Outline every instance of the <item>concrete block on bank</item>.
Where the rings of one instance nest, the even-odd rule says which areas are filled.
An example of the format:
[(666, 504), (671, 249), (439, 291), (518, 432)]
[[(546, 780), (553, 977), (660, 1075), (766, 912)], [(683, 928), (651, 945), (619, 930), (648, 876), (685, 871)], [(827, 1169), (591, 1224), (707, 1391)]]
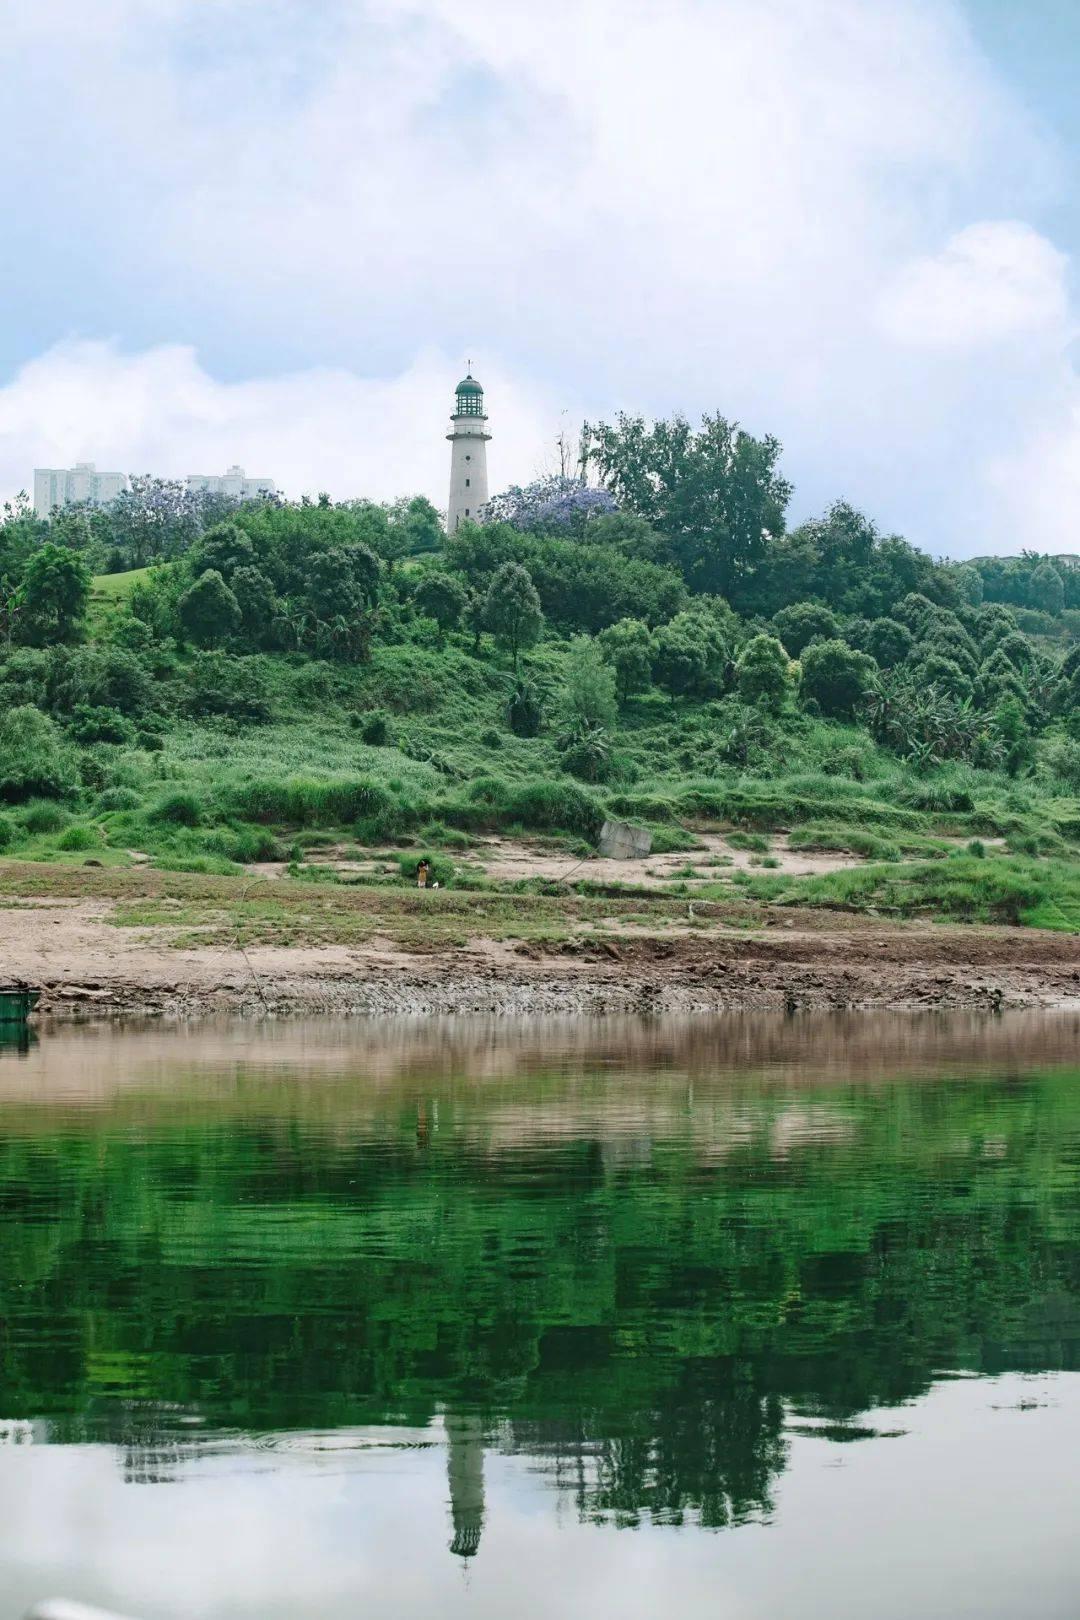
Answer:
[(607, 819), (602, 826), (599, 839), (599, 854), (605, 858), (619, 860), (639, 859), (648, 856), (652, 847), (652, 834), (648, 829), (617, 820)]

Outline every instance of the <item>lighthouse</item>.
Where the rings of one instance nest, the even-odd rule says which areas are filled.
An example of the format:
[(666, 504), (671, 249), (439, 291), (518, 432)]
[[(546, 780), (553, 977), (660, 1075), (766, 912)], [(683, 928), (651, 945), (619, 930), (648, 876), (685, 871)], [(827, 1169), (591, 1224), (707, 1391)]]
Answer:
[(486, 445), (491, 436), (486, 430), (487, 418), (485, 414), (483, 388), (470, 374), (457, 385), (454, 410), (451, 418), (452, 430), (447, 436), (452, 446), (450, 492), (447, 519), (447, 534), (452, 535), (463, 521), (476, 520), (488, 499)]

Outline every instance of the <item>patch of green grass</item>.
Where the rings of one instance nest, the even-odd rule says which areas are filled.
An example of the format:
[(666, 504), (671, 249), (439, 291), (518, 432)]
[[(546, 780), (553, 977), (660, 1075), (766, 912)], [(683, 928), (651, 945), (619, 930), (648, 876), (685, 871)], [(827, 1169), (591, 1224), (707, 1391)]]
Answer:
[(735, 830), (725, 835), (725, 840), (731, 848), (741, 851), (746, 851), (761, 854), (767, 852), (770, 846), (770, 841), (764, 834), (739, 830)]
[(112, 574), (96, 575), (91, 582), (91, 597), (102, 600), (119, 601), (127, 598), (137, 584), (145, 582), (151, 574), (151, 568), (141, 568)]
[(900, 859), (900, 848), (898, 842), (853, 828), (813, 825), (793, 830), (789, 837), (789, 848), (797, 850), (848, 853), (868, 860), (893, 861)]
[(969, 923), (1007, 923), (1074, 931), (1080, 926), (1080, 862), (1039, 861), (1010, 855), (988, 860), (963, 851), (944, 861), (893, 866), (873, 865), (818, 876), (765, 878), (745, 874), (745, 888), (750, 895), (768, 905), (793, 905), (875, 913), (900, 918), (938, 918)]

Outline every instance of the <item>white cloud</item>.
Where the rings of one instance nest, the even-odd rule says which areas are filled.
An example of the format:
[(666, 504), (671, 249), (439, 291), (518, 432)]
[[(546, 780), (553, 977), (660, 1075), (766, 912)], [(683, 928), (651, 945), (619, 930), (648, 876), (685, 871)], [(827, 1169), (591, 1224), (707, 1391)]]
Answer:
[(1068, 321), (1067, 260), (1044, 236), (1021, 222), (991, 221), (974, 224), (953, 235), (938, 255), (918, 257), (903, 267), (884, 290), (878, 308), (883, 331), (896, 340), (917, 345), (956, 347), (983, 345), (1041, 333), (1062, 335)]
[[(105, 0), (89, 9), (68, 0), (16, 0), (8, 32), (10, 123), (35, 128), (35, 141), (12, 149), (0, 187), (6, 218), (34, 236), (26, 258), (25, 301), (49, 297), (49, 339), (119, 331), (134, 356), (95, 362), (117, 389), (111, 459), (126, 465), (242, 460), (298, 489), (325, 486), (351, 494), (443, 485), (436, 421), (465, 353), (482, 347), (496, 429), (494, 484), (530, 476), (557, 414), (717, 409), (783, 438), (799, 516), (843, 494), (932, 549), (972, 550), (1019, 542), (1003, 519), (992, 467), (1046, 424), (1045, 399), (1059, 392), (1069, 326), (1062, 255), (1024, 220), (1060, 183), (1056, 153), (976, 50), (953, 0), (547, 0), (501, 0), (496, 10), (438, 0)], [(49, 437), (61, 462), (102, 434), (90, 391), (74, 384), (63, 407), (62, 354), (49, 350), (34, 386), (51, 376), (57, 415), (11, 428), (0, 476)], [(187, 381), (172, 342), (193, 339), (207, 372)], [(41, 266), (61, 265), (62, 293), (35, 293)], [(4, 399), (29, 400), (24, 372)], [(164, 367), (164, 398), (148, 379)]]
[(993, 458), (987, 469), (987, 483), (1000, 506), (1002, 540), (1011, 533), (1014, 543), (997, 548), (1004, 551), (1020, 551), (1020, 547), (1057, 554), (1080, 555), (1080, 393), (1073, 377), (1063, 377), (1055, 396), (1048, 400), (1042, 416), (1014, 447)]
[[(456, 378), (450, 359), (432, 352), (418, 358), (407, 371), (391, 379), (364, 379), (342, 369), (320, 369), (236, 383), (218, 382), (202, 368), (190, 347), (166, 346), (131, 355), (100, 341), (63, 344), (23, 367), (0, 393), (0, 489), (9, 494), (28, 486), (34, 465), (69, 465), (74, 459), (89, 459), (110, 470), (180, 476), (195, 472), (219, 472), (235, 461), (257, 476), (270, 476), (293, 497), (327, 490), (337, 499), (362, 494), (378, 500), (421, 491), (443, 505), (449, 476), (449, 450), (445, 440)], [(490, 454), (492, 475), (500, 484), (519, 474), (532, 477), (539, 448), (555, 436), (558, 414), (533, 390), (528, 390), (496, 369), (483, 369), (482, 379), (500, 402)]]

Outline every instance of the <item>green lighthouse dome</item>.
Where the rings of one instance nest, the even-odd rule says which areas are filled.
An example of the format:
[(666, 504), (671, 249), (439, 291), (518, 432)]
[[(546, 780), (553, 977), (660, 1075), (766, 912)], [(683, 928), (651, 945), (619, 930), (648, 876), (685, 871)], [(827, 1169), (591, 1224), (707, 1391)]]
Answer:
[(480, 417), (484, 414), (482, 385), (469, 373), (456, 387), (456, 414)]

